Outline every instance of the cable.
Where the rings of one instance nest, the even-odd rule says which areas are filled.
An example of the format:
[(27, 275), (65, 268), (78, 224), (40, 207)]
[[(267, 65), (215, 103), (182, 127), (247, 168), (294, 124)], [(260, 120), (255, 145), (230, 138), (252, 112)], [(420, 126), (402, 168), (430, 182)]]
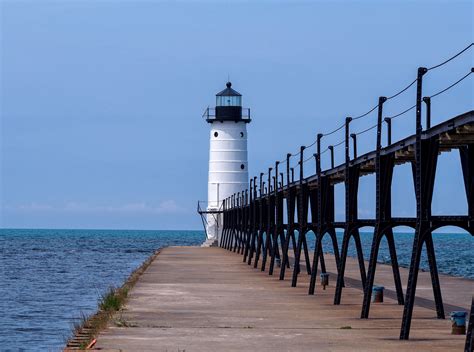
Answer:
[(416, 107), (416, 104), (403, 111), (402, 112), (392, 116), (386, 118), (390, 119), (393, 119), (398, 117), (408, 112)]
[[(391, 96), (387, 97), (387, 101), (393, 99), (400, 95), (406, 91), (416, 83), (417, 79), (415, 79), (405, 87), (396, 93)], [(471, 44), (455, 55), (447, 60), (439, 64), (428, 69), (429, 70), (434, 69), (443, 65), (447, 63), (460, 55), (470, 48), (474, 43)], [(431, 97), (435, 97), (443, 93), (453, 87), (459, 83), (472, 73), (472, 71), (453, 84), (445, 89), (431, 96)], [(378, 104), (362, 115), (360, 115), (352, 118), (352, 120), (357, 120), (362, 118), (368, 115), (378, 108), (379, 104)], [(329, 136), (341, 130), (345, 125), (344, 123), (338, 127), (330, 132), (322, 134), (323, 137)], [(404, 114), (413, 109), (416, 105), (400, 113), (389, 118), (395, 118)], [(315, 145), (317, 141), (315, 140), (308, 146), (305, 148), (309, 148)], [(291, 156), (297, 156), (301, 153), (299, 151)], [(367, 132), (365, 130), (359, 133)]]
[(410, 88), (417, 80), (416, 78), (415, 80), (414, 80), (407, 86), (403, 89), (397, 93), (387, 98), (387, 100), (393, 99), (394, 98), (398, 96)]
[(322, 134), (322, 136), (328, 136), (333, 134), (337, 132), (343, 128), (344, 126), (345, 128), (345, 123), (343, 124), (339, 127), (332, 131), (328, 133)]
[(432, 67), (428, 68), (428, 71), (435, 69), (446, 64), (457, 57), (463, 53), (467, 50), (474, 45), (474, 43), (472, 43), (469, 45), (461, 51), (456, 54), (450, 58), (439, 64)]
[(311, 159), (312, 159), (315, 157), (312, 155), (310, 156), (304, 160), (303, 159), (303, 163), (305, 163)]
[(377, 124), (374, 125), (364, 130), (357, 133), (354, 134), (356, 135), (360, 135), (365, 133), (378, 126), (377, 125)]
[[(437, 96), (445, 92), (458, 84), (466, 78), (472, 73), (473, 73), (474, 68), (472, 68), (470, 72), (465, 75), (457, 81), (446, 88), (440, 91), (435, 94), (432, 95), (428, 98), (432, 98)], [(416, 104), (399, 113), (395, 115), (386, 118), (392, 119), (396, 118), (410, 111), (416, 107)]]
[(367, 112), (363, 114), (356, 117), (353, 117), (352, 120), (357, 120), (366, 116), (372, 112), (377, 108), (378, 108), (379, 104), (378, 104), (375, 106)]
[[(471, 71), (455, 82), (446, 88), (434, 94), (430, 98), (435, 97), (445, 92), (458, 84), (466, 78), (472, 73), (474, 72), (474, 68), (471, 68)], [(403, 115), (412, 110), (416, 107), (416, 104), (395, 115), (386, 118), (393, 119)], [(411, 87), (416, 81), (415, 80), (409, 84), (409, 85), (399, 92), (392, 96), (386, 99), (391, 99), (399, 95)], [(372, 126), (355, 134), (357, 135), (361, 135), (377, 127), (377, 124)], [(331, 146), (334, 148), (336, 148), (345, 142), (345, 138), (337, 143)], [(342, 126), (331, 132), (323, 135), (324, 136), (330, 135), (336, 132), (346, 125), (342, 125)], [(310, 156), (303, 160), (303, 164), (312, 159), (314, 156)], [(367, 113), (361, 116), (361, 117), (365, 116), (377, 108), (378, 104)], [(321, 155), (330, 150), (328, 146), (321, 154)], [(307, 147), (307, 148), (311, 147), (316, 144), (316, 141)], [(300, 161), (299, 160), (295, 166), (300, 165)], [(299, 155), (301, 153), (299, 152), (293, 156)]]
[(472, 73), (473, 73), (474, 68), (471, 68), (471, 71), (465, 75), (457, 81), (446, 88), (430, 96), (430, 98), (433, 98), (445, 92), (455, 86), (466, 78)]
[[(470, 43), (467, 47), (448, 59), (438, 64), (427, 69), (429, 71), (435, 69), (444, 65), (455, 59), (473, 46), (474, 46), (474, 43)], [(429, 98), (433, 98), (437, 96), (442, 94), (455, 86), (465, 79), (472, 73), (474, 72), (474, 68), (471, 68), (471, 71), (455, 82), (446, 88), (430, 96)], [(400, 95), (409, 89), (417, 80), (416, 78), (404, 88), (391, 96), (387, 97), (387, 101), (393, 99)], [(378, 104), (362, 115), (352, 117), (352, 120), (357, 120), (362, 118), (368, 115), (378, 108), (380, 104)], [(416, 107), (416, 105), (414, 105), (399, 113), (387, 118), (389, 119), (393, 119), (403, 115), (410, 111)], [(322, 136), (329, 136), (339, 131), (345, 127), (345, 123), (330, 132), (322, 134)], [(355, 133), (355, 135), (361, 135), (377, 127), (377, 124), (376, 124), (368, 128), (359, 132)], [(291, 154), (290, 158), (295, 157), (301, 154), (301, 150), (300, 150), (294, 154)], [(343, 140), (332, 146), (334, 148), (339, 146), (346, 140)], [(305, 148), (309, 148), (313, 146), (317, 143), (317, 139), (309, 145)], [(285, 157), (284, 159), (279, 161), (280, 164), (284, 164), (288, 161)], [(312, 158), (311, 156), (303, 160), (303, 164)], [(323, 151), (319, 154), (321, 155), (328, 151), (328, 148)], [(268, 175), (268, 170), (267, 172), (262, 175)], [(297, 166), (301, 163), (298, 161)]]
[(306, 149), (311, 147), (315, 145), (317, 141), (316, 139), (315, 141), (313, 141), (310, 145), (306, 146)]
[(333, 148), (336, 148), (345, 142), (345, 139), (342, 140), (336, 144), (333, 145)]
[(299, 151), (295, 153), (292, 153), (290, 158), (293, 157), (299, 156), (298, 155), (302, 152), (300, 151)]

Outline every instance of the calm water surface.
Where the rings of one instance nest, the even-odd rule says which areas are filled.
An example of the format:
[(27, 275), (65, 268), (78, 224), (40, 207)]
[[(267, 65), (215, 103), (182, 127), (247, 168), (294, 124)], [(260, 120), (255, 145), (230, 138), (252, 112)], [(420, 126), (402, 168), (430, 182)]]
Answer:
[[(466, 233), (450, 233), (446, 234), (438, 233), (433, 233), (433, 240), (438, 270), (441, 273), (474, 279), (474, 238)], [(394, 233), (394, 237), (397, 254), (397, 258), (400, 266), (408, 268), (410, 265), (413, 242), (413, 233)], [(369, 261), (373, 234), (366, 232), (360, 232), (363, 253), (366, 260)], [(385, 238), (382, 238), (378, 256), (378, 261), (387, 264), (391, 262), (387, 243)], [(423, 248), (420, 266), (422, 270), (429, 271), (429, 267), (426, 254), (426, 249)], [(333, 253), (332, 244), (328, 235), (324, 235), (323, 246), (325, 252)], [(351, 239), (348, 251), (349, 256), (356, 257), (356, 252), (353, 240)], [(337, 233), (339, 249), (342, 245), (342, 233)], [(308, 235), (311, 240), (309, 243), (314, 242), (314, 236)]]
[[(200, 231), (123, 231), (101, 230), (16, 230), (0, 229), (0, 290), (2, 309), (2, 315), (0, 319), (0, 351), (19, 351), (20, 347), (26, 351), (59, 351), (70, 334), (73, 321), (79, 317), (81, 313), (90, 314), (96, 311), (98, 297), (110, 286), (120, 286), (130, 273), (158, 248), (171, 245), (197, 245), (203, 241), (204, 233)], [(474, 279), (473, 251), (474, 247), (474, 239), (466, 234), (434, 234), (434, 240), (439, 272), (448, 274), (466, 277)], [(396, 233), (395, 239), (400, 265), (407, 267), (410, 263), (413, 234)], [(371, 233), (361, 233), (364, 257), (369, 258), (372, 237)], [(379, 254), (379, 261), (388, 263), (391, 259), (384, 239)], [(327, 235), (323, 243), (324, 251), (332, 251)], [(424, 254), (421, 267), (427, 271), (428, 265)], [(354, 246), (352, 242), (348, 250), (350, 255), (355, 255)], [(314, 241), (312, 236), (308, 235), (310, 246)], [(338, 234), (339, 246), (343, 235)]]
[(196, 245), (202, 243), (205, 233), (198, 231), (119, 231), (97, 230), (16, 230), (0, 229), (0, 291), (2, 306), (2, 316), (0, 320), (0, 351), (19, 351), (20, 347), (26, 351), (60, 351), (70, 333), (73, 321), (83, 313), (90, 314), (95, 312), (98, 298), (108, 287), (121, 285), (128, 275), (158, 248), (171, 245)]

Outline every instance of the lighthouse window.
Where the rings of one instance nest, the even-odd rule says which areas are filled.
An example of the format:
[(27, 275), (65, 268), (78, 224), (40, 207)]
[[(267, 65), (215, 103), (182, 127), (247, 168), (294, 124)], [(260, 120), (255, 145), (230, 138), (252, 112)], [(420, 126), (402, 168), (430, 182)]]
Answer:
[(243, 164), (241, 164), (240, 167), (243, 171), (245, 167), (245, 165)]
[(244, 133), (242, 132), (240, 132), (241, 139), (242, 138), (244, 137)]
[(216, 137), (218, 137), (218, 132), (214, 132), (214, 137), (218, 138)]
[(216, 105), (219, 106), (241, 106), (241, 96), (217, 96), (216, 99)]

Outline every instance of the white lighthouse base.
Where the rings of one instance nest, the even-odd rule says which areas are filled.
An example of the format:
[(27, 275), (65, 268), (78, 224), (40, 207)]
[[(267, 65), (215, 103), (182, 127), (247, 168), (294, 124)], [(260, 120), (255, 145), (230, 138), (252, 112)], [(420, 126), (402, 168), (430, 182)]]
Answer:
[(218, 241), (215, 239), (208, 239), (200, 245), (202, 246), (200, 247), (217, 247), (218, 245)]
[(210, 246), (209, 244), (219, 243), (222, 231), (221, 227), (222, 217), (219, 209), (209, 207), (207, 208), (206, 225), (206, 236), (207, 236), (206, 240), (203, 244), (203, 246)]

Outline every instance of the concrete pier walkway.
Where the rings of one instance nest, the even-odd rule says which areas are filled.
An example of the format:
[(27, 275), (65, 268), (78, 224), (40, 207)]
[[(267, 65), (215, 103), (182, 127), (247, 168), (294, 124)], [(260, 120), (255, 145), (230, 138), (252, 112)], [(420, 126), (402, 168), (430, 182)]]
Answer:
[[(181, 247), (170, 247), (163, 250), (142, 276), (130, 294), (130, 298), (123, 313), (118, 314), (105, 331), (99, 336), (95, 347), (103, 350), (124, 351), (324, 351), (463, 351), (465, 336), (455, 336), (450, 334), (451, 321), (436, 319), (429, 273), (420, 273), (414, 317), (409, 341), (402, 341), (398, 339), (403, 309), (392, 296), (393, 281), (391, 267), (378, 264), (375, 283), (386, 286), (387, 292), (384, 303), (371, 305), (370, 319), (360, 320), (362, 297), (358, 268), (354, 259), (348, 258), (346, 273), (346, 282), (341, 305), (333, 306), (335, 274), (330, 274), (330, 286), (325, 290), (317, 285), (315, 297), (307, 294), (309, 278), (301, 273), (297, 288), (290, 287), (291, 271), (285, 281), (279, 281), (277, 273), (273, 276), (242, 263), (242, 256), (219, 248)], [(452, 308), (468, 310), (474, 287), (474, 281), (440, 275), (447, 317)], [(326, 264), (329, 272), (335, 273), (335, 264), (331, 257), (327, 255)], [(406, 282), (407, 270), (401, 268), (402, 280)]]

